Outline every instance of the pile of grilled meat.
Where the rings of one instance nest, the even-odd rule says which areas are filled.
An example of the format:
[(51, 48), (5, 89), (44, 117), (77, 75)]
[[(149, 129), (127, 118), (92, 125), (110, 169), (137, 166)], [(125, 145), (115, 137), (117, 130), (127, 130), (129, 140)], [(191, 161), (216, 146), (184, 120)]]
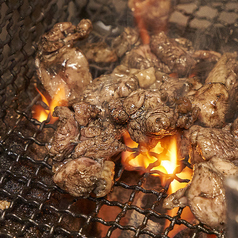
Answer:
[[(36, 59), (37, 72), (40, 80), (51, 96), (55, 94), (60, 84), (64, 86), (68, 103), (68, 107), (56, 107), (53, 115), (59, 117), (58, 125), (53, 137), (47, 146), (48, 151), (53, 160), (54, 182), (62, 189), (77, 197), (86, 197), (93, 193), (98, 197), (102, 197), (108, 194), (113, 186), (114, 174), (114, 166), (113, 158), (121, 152), (130, 149), (123, 142), (123, 134), (127, 131), (132, 139), (139, 144), (139, 149), (144, 146), (153, 147), (158, 140), (166, 136), (177, 134), (179, 138), (179, 153), (182, 158), (189, 156), (191, 162), (194, 166), (194, 173), (192, 181), (186, 187), (167, 197), (164, 201), (164, 207), (170, 209), (178, 206), (183, 207), (188, 205), (197, 219), (207, 225), (214, 228), (223, 229), (226, 221), (226, 212), (225, 193), (223, 183), (224, 177), (238, 174), (238, 167), (234, 164), (238, 156), (238, 118), (236, 120), (238, 79), (237, 74), (238, 70), (237, 53), (227, 53), (221, 54), (217, 52), (201, 50), (195, 51), (190, 41), (183, 38), (169, 38), (163, 31), (152, 35), (148, 45), (142, 45), (137, 29), (125, 28), (123, 33), (113, 40), (110, 46), (103, 42), (78, 44), (78, 40), (88, 38), (92, 29), (91, 21), (83, 19), (76, 27), (68, 22), (56, 24), (48, 33), (43, 35), (39, 43), (39, 48)], [(89, 69), (89, 62), (104, 64), (116, 61), (121, 62), (115, 68), (112, 73), (93, 79)]]

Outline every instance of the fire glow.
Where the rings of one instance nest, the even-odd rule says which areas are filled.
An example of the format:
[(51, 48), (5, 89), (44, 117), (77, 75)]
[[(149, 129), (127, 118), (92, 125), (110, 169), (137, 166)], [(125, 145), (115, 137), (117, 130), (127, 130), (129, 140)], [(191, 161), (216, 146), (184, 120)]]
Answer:
[[(179, 162), (177, 152), (177, 145), (176, 136), (172, 136), (162, 143), (169, 143), (168, 145), (166, 144), (167, 151), (168, 152), (164, 153), (165, 148), (161, 147), (162, 138), (152, 149), (142, 148), (142, 151), (136, 156), (130, 151), (123, 152), (122, 157), (122, 163), (126, 170), (139, 170), (148, 172), (159, 171), (156, 173), (151, 175), (160, 176), (158, 172), (161, 172), (166, 176), (161, 176), (161, 183), (163, 187), (166, 185), (166, 181), (171, 174), (171, 176), (176, 173), (176, 169), (179, 165)], [(169, 194), (173, 193), (180, 189), (185, 187), (188, 183), (181, 183), (174, 179), (171, 183), (167, 193)], [(175, 175), (181, 179), (187, 179), (191, 180), (192, 174), (192, 170), (187, 167), (180, 172)], [(138, 144), (131, 139), (128, 132), (124, 134), (124, 138), (125, 144), (129, 147), (133, 149), (139, 149)], [(180, 218), (189, 221), (193, 221), (194, 217), (188, 207), (185, 207)], [(175, 229), (174, 229), (169, 233), (170, 237), (173, 237), (179, 232), (186, 227), (182, 225), (175, 225)], [(178, 208), (175, 208), (166, 212), (172, 217), (177, 214)], [(165, 228), (170, 225), (170, 221), (166, 219)], [(159, 159), (154, 156), (150, 156), (153, 155), (158, 154), (160, 158)]]
[(58, 120), (58, 117), (54, 117), (53, 114), (54, 108), (57, 106), (67, 106), (67, 102), (65, 92), (64, 87), (62, 84), (57, 90), (53, 98), (47, 97), (42, 94), (36, 86), (36, 89), (41, 97), (42, 102), (50, 109), (46, 109), (42, 107), (44, 106), (39, 105), (35, 105), (35, 106), (33, 109), (33, 118), (37, 119), (40, 122), (42, 122), (48, 119), (49, 116), (50, 118), (49, 124), (53, 124), (54, 122)]

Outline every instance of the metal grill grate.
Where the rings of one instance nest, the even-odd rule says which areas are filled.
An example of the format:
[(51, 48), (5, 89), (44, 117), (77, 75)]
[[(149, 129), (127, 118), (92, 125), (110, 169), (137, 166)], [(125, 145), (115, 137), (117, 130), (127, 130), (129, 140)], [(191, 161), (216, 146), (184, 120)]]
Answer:
[[(32, 107), (40, 97), (33, 87), (36, 80), (34, 64), (34, 56), (36, 48), (36, 43), (41, 35), (52, 27), (56, 22), (67, 21), (78, 23), (81, 18), (90, 18), (95, 26), (95, 36), (108, 41), (116, 36), (113, 30), (118, 28), (117, 35), (122, 31), (123, 27), (133, 25), (133, 18), (128, 8), (126, 0), (103, 0), (81, 1), (57, 0), (48, 1), (27, 0), (13, 1), (1, 1), (0, 6), (1, 31), (0, 36), (0, 76), (0, 107), (0, 205), (5, 200), (8, 208), (0, 210), (0, 237), (101, 237), (100, 230), (105, 237), (169, 237), (169, 232), (174, 229), (175, 225), (186, 225), (188, 234), (179, 234), (175, 237), (201, 237), (205, 234), (213, 234), (217, 237), (224, 237), (217, 231), (208, 229), (201, 225), (194, 225), (179, 217), (184, 209), (180, 209), (175, 217), (168, 216), (160, 207), (169, 185), (173, 178), (169, 178), (166, 188), (161, 187), (159, 177), (154, 177), (148, 174), (141, 175), (136, 172), (128, 172), (123, 169), (119, 162), (116, 166), (116, 176), (113, 191), (108, 197), (97, 199), (91, 196), (87, 199), (78, 199), (71, 197), (52, 183), (52, 176), (50, 160), (45, 149), (45, 144), (53, 134), (55, 127), (45, 122), (41, 123), (31, 117), (31, 111)], [(237, 50), (238, 32), (238, 7), (236, 1), (198, 1), (194, 2), (184, 0), (176, 3), (170, 21), (171, 29), (170, 34), (185, 36), (196, 42), (197, 36), (204, 31), (204, 46), (217, 50)], [(114, 64), (104, 67), (90, 65), (94, 77), (112, 71)], [(106, 32), (99, 29), (96, 23), (100, 21), (111, 26)], [(180, 21), (175, 24), (173, 19), (177, 14), (181, 14)], [(195, 21), (201, 21), (209, 30), (195, 27), (201, 25)], [(165, 230), (161, 228), (167, 219), (171, 224)], [(114, 215), (110, 219), (105, 215), (113, 211)], [(210, 12), (217, 11), (212, 19)], [(127, 222), (128, 217), (134, 221)], [(150, 184), (158, 184), (151, 188)], [(184, 166), (188, 165), (184, 160)], [(210, 43), (216, 41), (215, 45)]]

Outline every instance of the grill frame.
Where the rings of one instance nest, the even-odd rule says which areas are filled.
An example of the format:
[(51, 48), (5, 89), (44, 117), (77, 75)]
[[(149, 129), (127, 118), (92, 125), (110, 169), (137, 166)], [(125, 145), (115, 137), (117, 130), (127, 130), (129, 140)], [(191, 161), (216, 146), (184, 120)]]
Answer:
[[(194, 225), (180, 218), (183, 208), (179, 209), (177, 215), (173, 217), (157, 211), (156, 207), (161, 203), (173, 178), (168, 178), (167, 186), (161, 190), (151, 189), (145, 189), (144, 185), (151, 175), (145, 173), (141, 175), (137, 174), (137, 181), (132, 185), (126, 182), (121, 178), (127, 173), (118, 161), (116, 166), (115, 186), (130, 191), (127, 202), (111, 201), (106, 197), (98, 199), (93, 197), (82, 199), (73, 198), (53, 184), (50, 159), (44, 148), (47, 141), (55, 129), (55, 125), (48, 125), (46, 121), (41, 123), (32, 118), (31, 111), (32, 107), (39, 99), (39, 95), (34, 89), (34, 85), (38, 83), (35, 71), (34, 62), (35, 53), (37, 48), (37, 42), (42, 34), (50, 29), (56, 22), (69, 21), (76, 23), (83, 18), (90, 18), (94, 24), (101, 20), (105, 25), (111, 25), (111, 29), (100, 35), (96, 30), (93, 34), (103, 40), (110, 41), (115, 35), (112, 30), (120, 26), (120, 31), (126, 26), (133, 26), (133, 18), (128, 7), (122, 11), (115, 6), (115, 1), (94, 0), (90, 1), (75, 1), (65, 0), (39, 1), (23, 0), (16, 3), (12, 0), (7, 2), (2, 1), (0, 6), (2, 31), (0, 44), (1, 54), (0, 60), (1, 64), (0, 73), (1, 77), (0, 88), (0, 123), (1, 127), (0, 138), (0, 157), (1, 161), (0, 174), (0, 199), (10, 202), (9, 207), (0, 213), (0, 235), (6, 237), (34, 237), (60, 237), (98, 237), (99, 234), (93, 234), (94, 225), (101, 224), (108, 228), (105, 237), (113, 237), (114, 230), (129, 231), (136, 237), (169, 237), (169, 232), (174, 229), (175, 224), (184, 225), (192, 232), (192, 237), (198, 237), (200, 233), (213, 234), (217, 237), (224, 237), (224, 234), (207, 228), (201, 224)], [(212, 19), (195, 15), (204, 6), (213, 6), (211, 1), (199, 1), (193, 11), (189, 13), (180, 8), (180, 4), (187, 4), (188, 1), (174, 3), (174, 10), (179, 12), (189, 19), (184, 26), (177, 26), (170, 22), (173, 33), (194, 40), (194, 32), (205, 32), (206, 41), (213, 41), (215, 36), (202, 29), (194, 29), (190, 26), (193, 19), (207, 20), (213, 24), (218, 22), (223, 26), (217, 31), (220, 35), (218, 48), (222, 45), (225, 49), (231, 45), (231, 41), (237, 42), (238, 31), (234, 30), (238, 23), (238, 18), (233, 24), (225, 22), (219, 18), (220, 14), (226, 10), (227, 1), (215, 1), (222, 4), (216, 7), (218, 14)], [(151, 217), (170, 221), (170, 225), (164, 231), (157, 234), (148, 230), (146, 226)], [(122, 225), (121, 221), (129, 210), (135, 211), (144, 216), (143, 221), (139, 226), (127, 225)], [(154, 195), (155, 199), (150, 208), (143, 208), (133, 204), (138, 193)], [(103, 205), (121, 209), (114, 220), (108, 221), (98, 216)], [(114, 64), (106, 67), (90, 64), (93, 78), (103, 73), (108, 73), (112, 71)], [(71, 211), (78, 202), (91, 207), (86, 211)], [(238, 14), (238, 9), (228, 9), (227, 12)], [(186, 158), (180, 166), (189, 166)], [(73, 223), (77, 224), (72, 228), (69, 221)], [(126, 6), (126, 0), (119, 1)], [(226, 36), (220, 33), (228, 32)], [(59, 203), (64, 200), (64, 204)], [(70, 230), (67, 226), (71, 226)]]

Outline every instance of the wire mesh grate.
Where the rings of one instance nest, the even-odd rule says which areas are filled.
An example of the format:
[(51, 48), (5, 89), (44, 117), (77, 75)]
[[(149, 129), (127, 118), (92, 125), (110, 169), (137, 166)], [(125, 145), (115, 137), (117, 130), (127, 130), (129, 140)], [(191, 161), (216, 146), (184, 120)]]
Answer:
[[(211, 230), (200, 224), (193, 224), (180, 218), (183, 208), (179, 209), (176, 216), (171, 217), (163, 211), (161, 203), (173, 178), (169, 178), (166, 188), (160, 185), (160, 177), (155, 177), (147, 173), (129, 172), (124, 170), (119, 161), (116, 165), (115, 185), (111, 194), (103, 198), (90, 197), (86, 199), (72, 197), (57, 187), (52, 180), (51, 164), (45, 146), (55, 129), (54, 125), (50, 125), (45, 122), (41, 123), (32, 118), (31, 111), (32, 107), (39, 99), (39, 95), (33, 87), (37, 80), (34, 64), (34, 58), (38, 40), (40, 36), (51, 28), (56, 22), (67, 21), (78, 23), (81, 18), (90, 18), (95, 25), (94, 36), (108, 42), (122, 31), (125, 26), (134, 26), (133, 17), (128, 7), (126, 0), (110, 1), (97, 0), (87, 1), (54, 0), (50, 1), (27, 0), (15, 1), (1, 1), (0, 6), (1, 31), (0, 36), (0, 103), (1, 107), (0, 116), (0, 220), (0, 237), (128, 237), (169, 237), (169, 232), (174, 229), (176, 225), (185, 225), (188, 234), (177, 233), (176, 237), (201, 237), (205, 234), (212, 234), (219, 238), (225, 235), (215, 230)], [(183, 14), (185, 20), (179, 25), (175, 25), (172, 18), (170, 23), (173, 34), (189, 38), (196, 42), (196, 36), (202, 32), (206, 32), (203, 44), (216, 50), (222, 45), (222, 50), (237, 49), (238, 34), (237, 30), (238, 18), (238, 8), (235, 1), (200, 1), (194, 2), (184, 0), (174, 3), (174, 14)], [(111, 72), (114, 67), (113, 64), (105, 66), (91, 64), (91, 69), (94, 78), (101, 74)], [(211, 31), (194, 28), (197, 23), (193, 21), (208, 21)], [(97, 23), (101, 21), (111, 29), (106, 32), (101, 29), (97, 32)], [(216, 11), (213, 18), (203, 15), (208, 11), (205, 7), (209, 7), (211, 11)], [(169, 226), (164, 230), (165, 220), (169, 221)], [(209, 44), (214, 39), (218, 43), (214, 45)], [(114, 34), (116, 28), (120, 29)]]

